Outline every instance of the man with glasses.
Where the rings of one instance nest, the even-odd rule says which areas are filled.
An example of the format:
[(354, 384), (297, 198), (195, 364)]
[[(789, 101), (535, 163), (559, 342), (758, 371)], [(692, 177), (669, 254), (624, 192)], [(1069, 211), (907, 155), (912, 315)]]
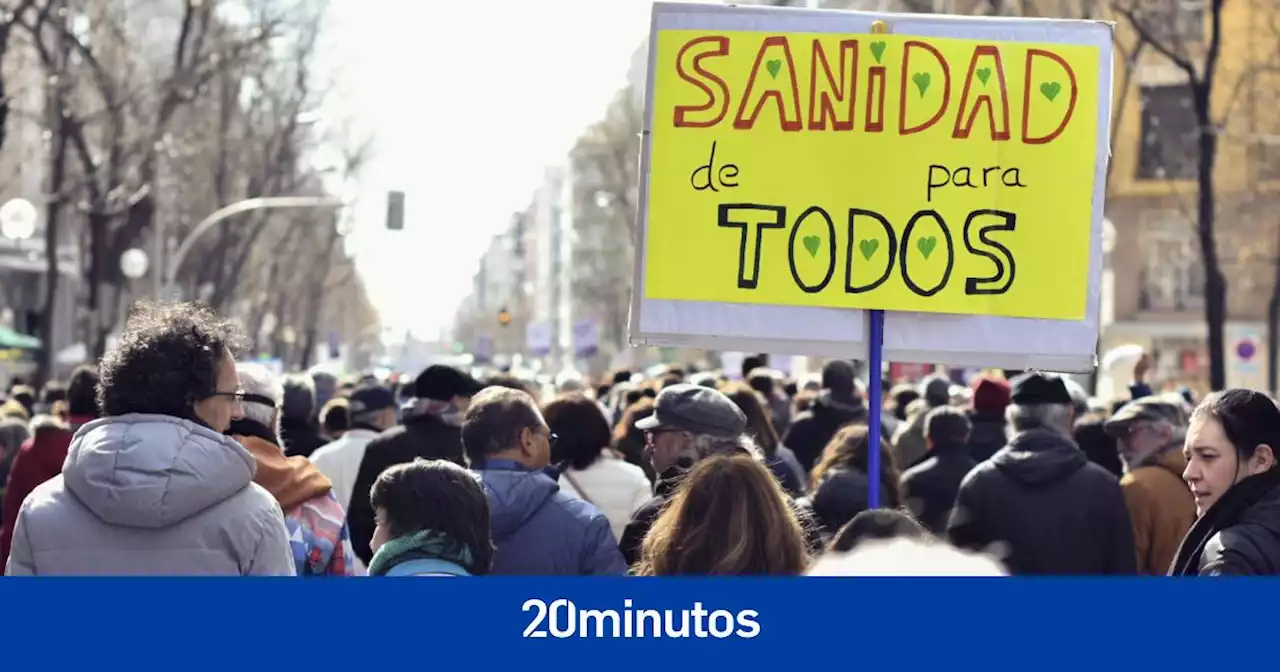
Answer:
[(17, 575), (296, 575), (282, 507), (266, 489), (253, 482), (257, 463), (251, 453), (224, 432), (243, 415), (244, 392), (240, 387), (233, 353), (240, 340), (235, 329), (201, 304), (141, 304), (134, 308), (117, 342), (100, 361), (97, 396), (102, 417), (83, 425), (72, 440), (61, 474), (37, 487), (21, 504), (6, 573)]
[(1183, 537), (1196, 519), (1195, 499), (1181, 476), (1187, 465), (1182, 450), (1188, 423), (1180, 401), (1157, 396), (1148, 396), (1126, 403), (1103, 425), (1108, 434), (1116, 439), (1121, 457), (1128, 471), (1120, 480), (1134, 529), (1139, 573), (1163, 575), (1168, 571)]
[(659, 477), (654, 498), (636, 510), (621, 536), (620, 549), (629, 566), (638, 559), (645, 536), (677, 486), (680, 478), (699, 461), (714, 454), (740, 452), (760, 457), (752, 440), (744, 435), (747, 423), (746, 416), (730, 398), (716, 390), (692, 384), (676, 384), (663, 389), (656, 398), (654, 414), (636, 422), (635, 427), (645, 432), (646, 443), (645, 454)]
[(483, 488), (490, 507), (492, 537), (496, 548), (491, 573), (498, 575), (618, 575), (627, 571), (607, 518), (591, 504), (560, 492), (556, 475), (547, 474), (554, 437), (531, 397), (525, 392), (503, 387), (488, 387), (472, 398), (464, 416), (461, 432), (465, 452)]

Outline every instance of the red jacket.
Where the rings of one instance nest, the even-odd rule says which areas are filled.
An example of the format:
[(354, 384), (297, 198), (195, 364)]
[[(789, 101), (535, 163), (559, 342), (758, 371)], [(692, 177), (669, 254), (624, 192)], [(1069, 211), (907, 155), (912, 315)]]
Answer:
[(12, 539), (12, 534), (23, 500), (38, 486), (61, 473), (75, 429), (92, 418), (72, 416), (70, 427), (49, 425), (38, 428), (33, 436), (23, 443), (11, 466), (3, 501), (0, 523), (0, 574), (7, 563)]

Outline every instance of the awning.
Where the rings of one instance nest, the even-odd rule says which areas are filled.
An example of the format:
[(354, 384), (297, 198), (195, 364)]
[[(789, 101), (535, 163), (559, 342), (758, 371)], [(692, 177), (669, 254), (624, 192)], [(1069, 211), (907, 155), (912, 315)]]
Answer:
[(0, 348), (11, 349), (39, 350), (42, 346), (42, 341), (38, 338), (22, 334), (4, 327), (0, 327)]

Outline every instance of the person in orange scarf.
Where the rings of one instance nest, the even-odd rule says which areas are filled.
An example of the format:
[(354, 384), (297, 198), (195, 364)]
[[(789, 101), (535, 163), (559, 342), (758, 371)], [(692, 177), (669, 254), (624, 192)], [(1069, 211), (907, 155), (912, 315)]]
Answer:
[(332, 492), (332, 484), (307, 458), (300, 456), (286, 457), (279, 438), (279, 407), (284, 393), (282, 384), (274, 374), (260, 365), (242, 364), (236, 367), (243, 394), (244, 418), (232, 422), (227, 434), (232, 436), (252, 454), (256, 462), (254, 481), (274, 496), (284, 512), (298, 576), (350, 576), (356, 573), (343, 507)]

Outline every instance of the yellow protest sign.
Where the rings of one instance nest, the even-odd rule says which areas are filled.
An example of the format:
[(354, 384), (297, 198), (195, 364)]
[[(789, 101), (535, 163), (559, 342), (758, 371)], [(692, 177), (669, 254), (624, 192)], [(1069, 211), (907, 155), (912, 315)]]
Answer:
[(1092, 207), (1098, 152), (1099, 56), (1097, 47), (890, 35), (659, 30), (654, 60), (646, 229), (644, 297), (656, 299), (940, 312), (1077, 320), (1084, 318), (1089, 280)]

